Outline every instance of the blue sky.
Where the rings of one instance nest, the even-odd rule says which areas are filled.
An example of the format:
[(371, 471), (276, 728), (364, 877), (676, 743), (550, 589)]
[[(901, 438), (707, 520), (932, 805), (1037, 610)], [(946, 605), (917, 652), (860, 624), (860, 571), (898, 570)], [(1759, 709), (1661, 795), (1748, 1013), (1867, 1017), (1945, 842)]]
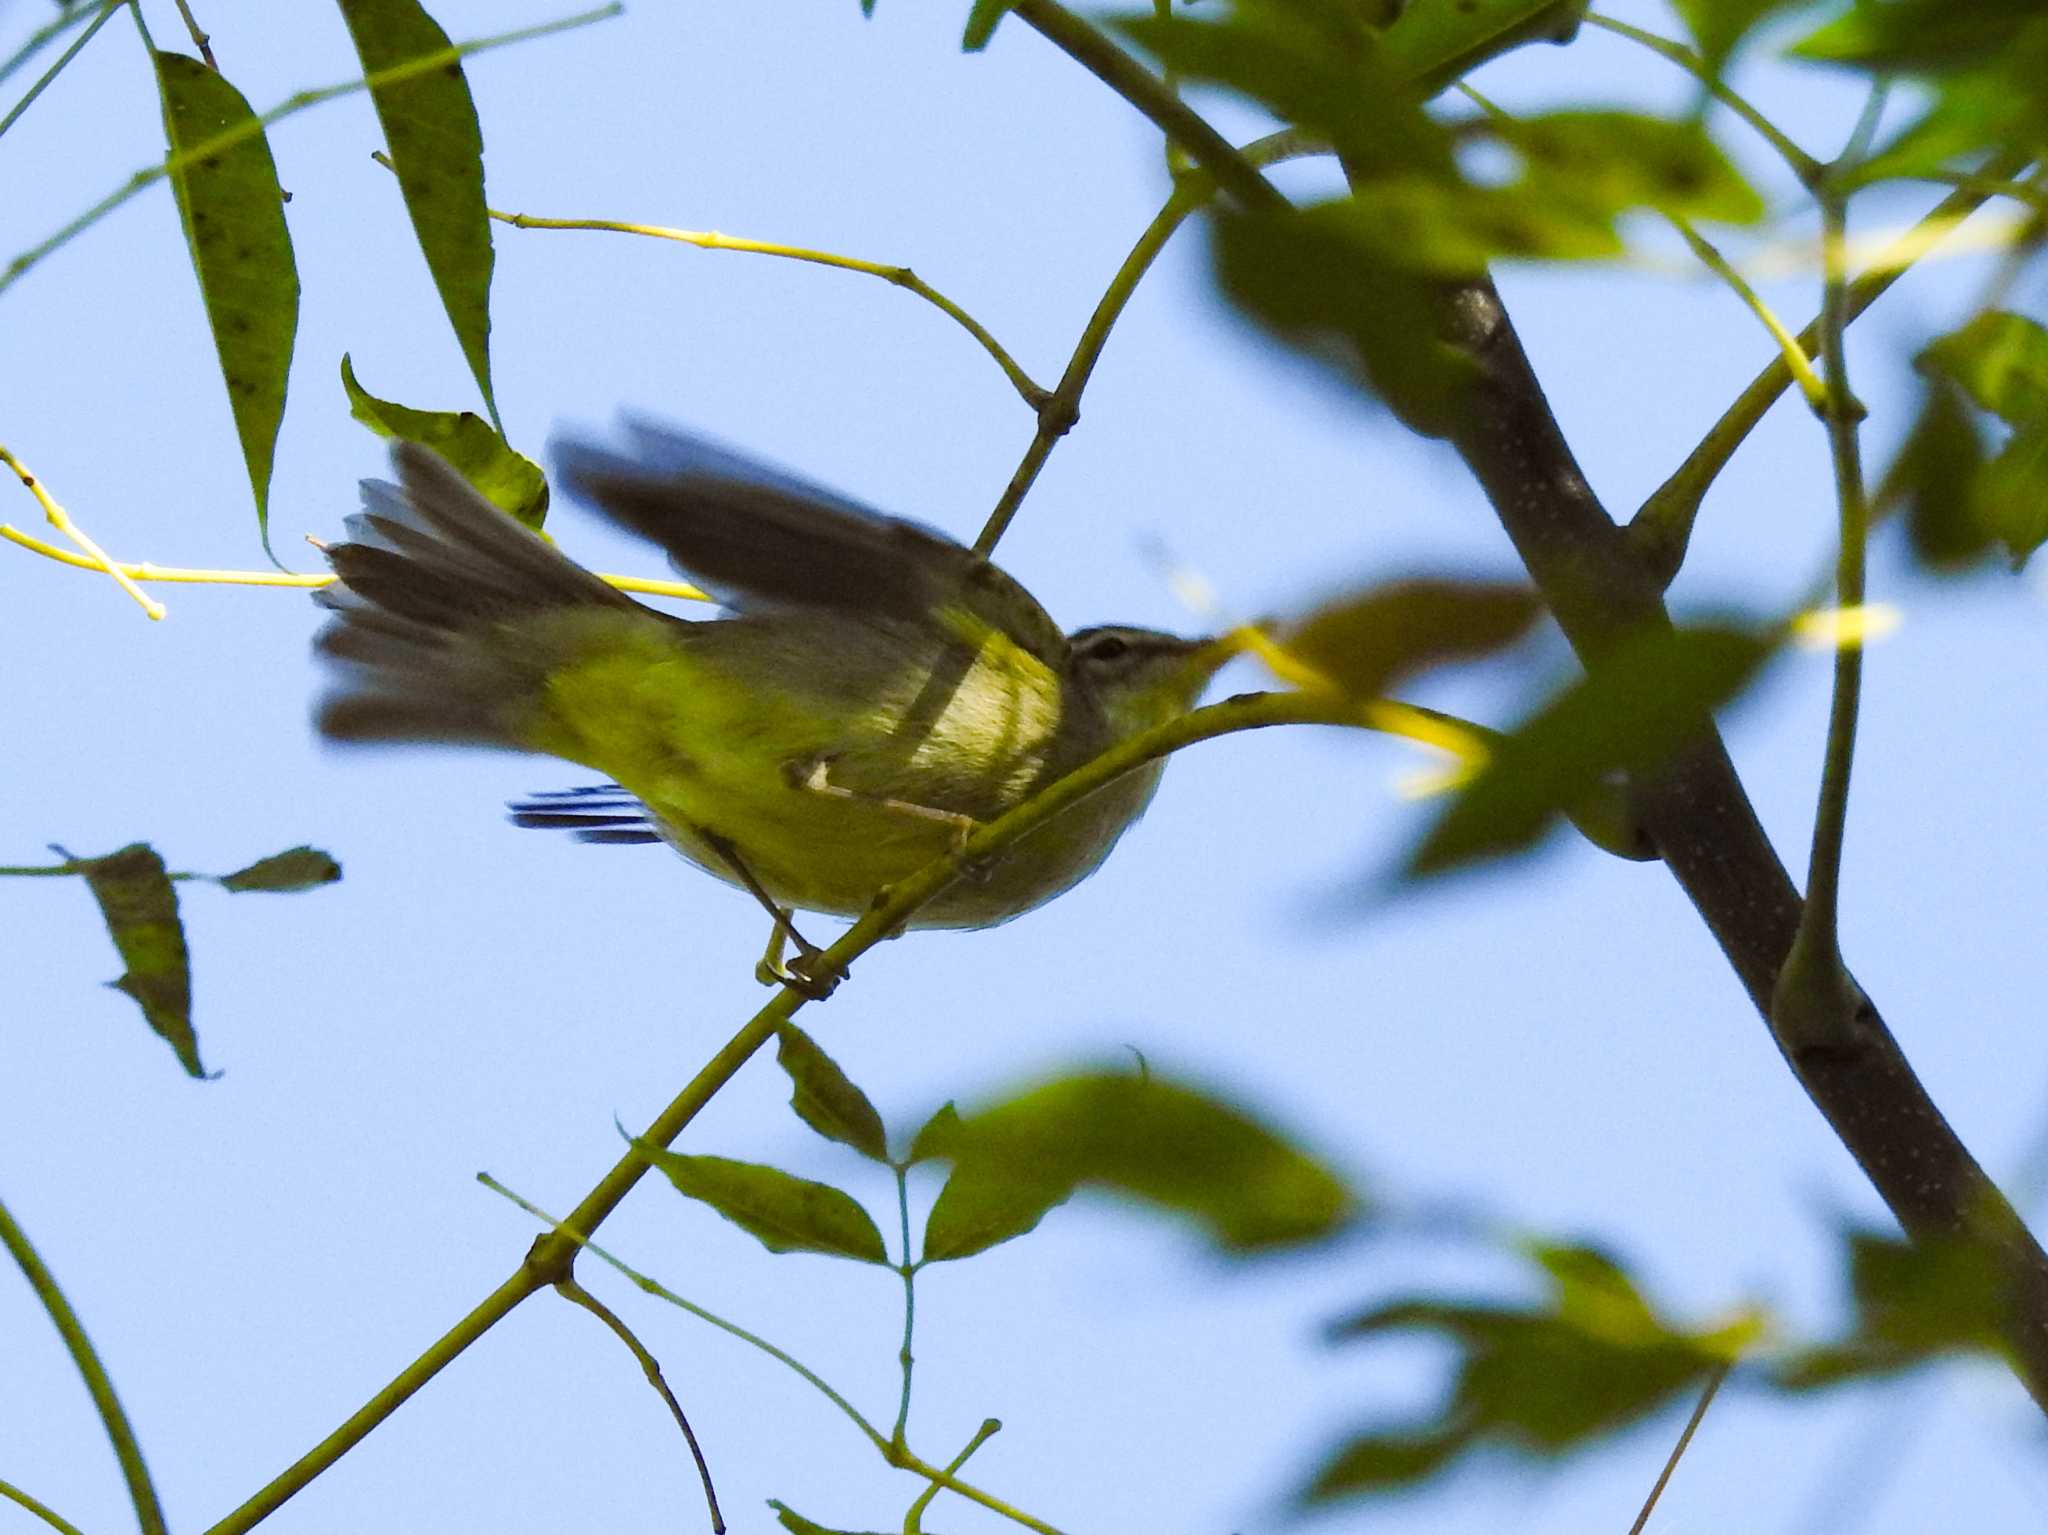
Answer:
[[(210, 1524), (323, 1435), (512, 1269), (533, 1227), (471, 1180), (481, 1168), (558, 1211), (574, 1202), (704, 1058), (757, 1006), (758, 912), (657, 849), (588, 848), (507, 825), (504, 800), (585, 777), (539, 758), (323, 749), (307, 726), (316, 609), (297, 593), (173, 587), (154, 626), (102, 582), (0, 548), (0, 864), (151, 839), (175, 866), (224, 870), (304, 840), (343, 860), (344, 884), (288, 900), (186, 887), (201, 1043), (220, 1080), (189, 1083), (105, 980), (119, 969), (81, 886), (0, 881), (9, 978), (0, 1012), (0, 1191), (65, 1284), (110, 1363), (178, 1528)], [(1003, 930), (887, 944), (806, 1024), (899, 1125), (1073, 1063), (1148, 1060), (1241, 1098), (1387, 1197), (1473, 1201), (1509, 1223), (1607, 1240), (1689, 1318), (1758, 1298), (1809, 1329), (1838, 1314), (1827, 1223), (1877, 1210), (1668, 877), (1559, 840), (1529, 860), (1364, 910), (1349, 894), (1393, 865), (1429, 813), (1393, 792), (1421, 757), (1391, 741), (1303, 729), (1207, 743), (1173, 764), (1154, 810), (1091, 883)], [(494, 207), (718, 229), (914, 265), (1048, 380), (1165, 187), (1156, 138), (1134, 114), (1016, 24), (979, 57), (958, 53), (959, 7), (639, 4), (618, 21), (471, 61)], [(1326, 1256), (1224, 1268), (1179, 1230), (1086, 1205), (921, 1287), (914, 1443), (942, 1461), (990, 1414), (1007, 1426), (972, 1464), (978, 1481), (1067, 1530), (1270, 1530), (1290, 1482), (1346, 1426), (1428, 1404), (1443, 1360), (1422, 1346), (1329, 1352), (1320, 1323), (1372, 1296), (1434, 1284), (1515, 1293), (1516, 1273), (1456, 1247), (1359, 1241)], [(1160, 540), (1243, 613), (1282, 611), (1386, 574), (1512, 571), (1506, 540), (1455, 462), (1341, 395), (1222, 309), (1192, 226), (1142, 287), (1001, 558), (1061, 620), (1191, 627), (1146, 548)], [(635, 408), (714, 434), (870, 502), (972, 537), (1030, 436), (1031, 419), (988, 359), (938, 313), (871, 279), (621, 237), (499, 231), (493, 344), (500, 401), (517, 444)], [(1843, 897), (1848, 954), (1947, 1114), (1989, 1167), (2014, 1168), (2042, 1129), (2048, 1045), (2037, 1025), (2043, 588), (2036, 577), (1929, 584), (1882, 540), (1873, 585), (1907, 620), (1872, 656)], [(171, 199), (158, 187), (88, 233), (0, 299), (0, 433), (117, 557), (200, 567), (261, 563), (243, 476)], [(583, 1313), (536, 1298), (268, 1524), (277, 1531), (698, 1527), (688, 1463), (629, 1359)], [(1796, 1410), (1736, 1392), (1715, 1407), (1654, 1530), (2014, 1528), (2043, 1514), (2039, 1420), (2010, 1379), (1960, 1368), (1899, 1399), (1863, 1393)], [(426, 407), (475, 404), (356, 96), (273, 131), (306, 297), (271, 507), (279, 554), (311, 569), (301, 532), (332, 538), (382, 450), (347, 414), (336, 373), (345, 350), (370, 390)], [(1709, 283), (1615, 270), (1501, 274), (1507, 299), (1591, 480), (1624, 513), (1660, 481), (1769, 352), (1748, 315)], [(664, 1362), (704, 1442), (736, 1530), (768, 1529), (765, 1497), (851, 1529), (896, 1525), (913, 1490), (794, 1377), (586, 1266)], [(769, 1258), (732, 1227), (648, 1184), (605, 1229), (608, 1244), (679, 1291), (773, 1337), (886, 1421), (900, 1321), (893, 1278), (817, 1258)], [(1779, 608), (1830, 558), (1831, 496), (1819, 428), (1795, 401), (1776, 410), (1718, 484), (1673, 601), (1683, 610)], [(0, 145), (0, 245), (27, 246), (154, 157), (161, 134), (144, 54), (118, 19)], [(85, 1395), (24, 1285), (0, 1275), (0, 1471), (94, 1532), (129, 1516)], [(1327, 1514), (1318, 1528), (1404, 1531), (1625, 1529), (1678, 1427), (1674, 1416), (1551, 1475), (1485, 1464), (1418, 1498)], [(1827, 701), (1824, 659), (1793, 656), (1726, 723), (1745, 780), (1787, 860), (1801, 866)], [(221, 65), (259, 108), (355, 72), (338, 14), (204, 0)], [(1962, 312), (1984, 269), (1961, 259), (1913, 276), (1857, 329), (1851, 356), (1879, 462), (1911, 408), (1911, 341)], [(787, 1114), (785, 1080), (764, 1057), (689, 1132), (684, 1149), (767, 1160), (888, 1197)], [(1513, 107), (1557, 89), (1677, 110), (1685, 82), (1611, 37), (1490, 67), (1482, 83)], [(1815, 151), (1839, 143), (1859, 103), (1837, 80), (1764, 71), (1755, 91)], [(1566, 656), (1538, 640), (1513, 676), (1454, 680), (1427, 696), (1497, 722)], [(655, 556), (564, 504), (549, 525), (567, 552), (603, 569), (658, 573)], [(435, 14), (459, 38), (559, 13), (445, 0)], [(934, 1530), (994, 1530), (990, 1517), (942, 1498)], [(1765, 290), (1800, 322), (1816, 297), (1805, 278)], [(160, 43), (183, 36), (170, 6), (148, 5)], [(1671, 32), (1660, 7), (1625, 3), (1616, 14)], [(7, 40), (41, 12), (0, 5)], [(1873, 202), (1878, 227), (1922, 201)]]

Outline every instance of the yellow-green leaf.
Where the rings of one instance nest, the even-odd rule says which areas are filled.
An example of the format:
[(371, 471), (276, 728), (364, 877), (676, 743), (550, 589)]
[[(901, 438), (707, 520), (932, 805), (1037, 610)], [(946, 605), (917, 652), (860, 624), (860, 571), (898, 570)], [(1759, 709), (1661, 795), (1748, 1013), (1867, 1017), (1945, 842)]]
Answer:
[(806, 1033), (793, 1024), (786, 1023), (780, 1028), (777, 1061), (792, 1081), (791, 1105), (799, 1117), (821, 1135), (846, 1145), (877, 1162), (888, 1161), (886, 1132), (881, 1118), (866, 1095)]
[(846, 1193), (829, 1185), (802, 1179), (773, 1167), (719, 1157), (677, 1154), (635, 1137), (632, 1147), (667, 1176), (680, 1193), (706, 1204), (762, 1242), (772, 1252), (811, 1252), (880, 1264), (888, 1262), (882, 1239), (870, 1216)]
[(474, 412), (424, 411), (370, 395), (356, 380), (349, 357), (342, 359), (342, 380), (353, 417), (381, 437), (416, 441), (435, 450), (486, 498), (529, 528), (541, 529), (549, 502), (549, 487), (540, 466), (511, 448), (500, 433)]
[(1506, 647), (1526, 633), (1542, 607), (1536, 593), (1528, 586), (1424, 579), (1390, 582), (1326, 603), (1298, 623), (1283, 637), (1287, 649), (1355, 698), (1379, 698), (1403, 678), (1434, 665), (1482, 656)]
[[(489, 292), (495, 258), (484, 191), (481, 129), (460, 59), (451, 56), (429, 67), (372, 85), (371, 93), (408, 214), (442, 303), (493, 422), (498, 420), (489, 361)], [(366, 76), (372, 77), (449, 50), (449, 37), (416, 0), (338, 0)]]
[(217, 883), (231, 892), (257, 891), (279, 893), (299, 892), (337, 881), (341, 878), (341, 867), (331, 855), (309, 846), (300, 846), (264, 858), (242, 869), (221, 877)]
[(103, 857), (73, 860), (95, 898), (127, 972), (110, 984), (135, 999), (151, 1028), (171, 1046), (189, 1076), (206, 1078), (191, 1017), (191, 987), (188, 952), (175, 890), (160, 856), (146, 844), (136, 843)]
[[(169, 173), (218, 356), (263, 535), (267, 541), (267, 499), (296, 330), (299, 284), (277, 176), (268, 144), (243, 96), (218, 72), (187, 56), (159, 51), (154, 56), (168, 143), (176, 168)], [(206, 153), (206, 147), (232, 131), (242, 135), (226, 146)]]

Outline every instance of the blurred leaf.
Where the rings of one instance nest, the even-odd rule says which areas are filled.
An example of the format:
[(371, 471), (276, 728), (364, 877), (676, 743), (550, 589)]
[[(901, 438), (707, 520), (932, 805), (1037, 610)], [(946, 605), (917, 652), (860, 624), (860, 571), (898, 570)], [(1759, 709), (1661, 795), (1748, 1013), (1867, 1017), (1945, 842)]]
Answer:
[[(999, 23), (1010, 8), (1010, 0), (973, 0), (963, 36), (963, 52), (978, 52), (985, 49)], [(864, 7), (871, 9), (873, 0), (863, 0)]]
[[(489, 361), (489, 293), (494, 257), (484, 192), (481, 131), (460, 59), (452, 57), (433, 67), (372, 88), (371, 94), (410, 220), (456, 337), (494, 422), (497, 418)], [(338, 0), (366, 76), (448, 50), (449, 37), (416, 0)]]
[(1710, 76), (1718, 77), (1726, 61), (1743, 43), (1749, 34), (1774, 13), (1795, 5), (1806, 4), (1809, 0), (1672, 0), (1673, 8), (1679, 13), (1703, 58)]
[(1751, 1313), (1718, 1328), (1695, 1331), (1674, 1326), (1657, 1315), (1625, 1269), (1592, 1247), (1531, 1243), (1526, 1253), (1545, 1273), (1548, 1303), (1525, 1309), (1424, 1298), (1382, 1304), (1337, 1325), (1332, 1334), (1341, 1341), (1409, 1331), (1440, 1332), (1461, 1351), (1452, 1396), (1435, 1420), (1399, 1429), (1364, 1433), (1338, 1448), (1302, 1494), (1310, 1502), (1398, 1488), (1430, 1476), (1467, 1448), (1489, 1442), (1526, 1455), (1557, 1456), (1585, 1441), (1641, 1420), (1712, 1371), (1725, 1366), (1762, 1334), (1762, 1319)]
[(1534, 842), (1566, 807), (1577, 805), (1613, 774), (1643, 775), (1654, 772), (1706, 731), (1711, 710), (1733, 698), (1757, 673), (1774, 648), (1771, 641), (1747, 631), (1721, 627), (1651, 630), (1634, 636), (1496, 743), (1492, 756), (1444, 811), (1407, 862), (1407, 876), (1419, 877), (1521, 849)]
[(1767, 210), (1763, 199), (1697, 120), (1678, 121), (1631, 112), (1582, 110), (1558, 112), (1488, 123), (1498, 136), (1521, 155), (1527, 168), (1525, 195), (1533, 199), (1571, 200), (1607, 219), (1626, 209), (1649, 208), (1698, 220), (1745, 224), (1760, 221)]
[(241, 141), (172, 172), (170, 178), (205, 306), (266, 547), (268, 500), (276, 439), (284, 408), (298, 315), (299, 283), (279, 185), (269, 146), (244, 98), (223, 76), (194, 58), (160, 51), (153, 55), (168, 143), (173, 155), (189, 151), (233, 129), (253, 128)]
[(221, 877), (217, 883), (231, 892), (256, 891), (286, 893), (302, 891), (340, 880), (343, 871), (337, 861), (326, 852), (307, 846), (300, 846), (262, 859), (242, 869)]
[(1362, 382), (1406, 424), (1425, 435), (1443, 436), (1456, 422), (1465, 394), (1477, 371), (1473, 360), (1441, 339), (1438, 328), (1439, 283), (1389, 260), (1380, 250), (1378, 234), (1342, 202), (1304, 210), (1265, 214), (1220, 213), (1215, 219), (1215, 254), (1220, 282), (1234, 302), (1310, 356)]
[(780, 1028), (777, 1059), (794, 1086), (791, 1104), (798, 1116), (822, 1136), (846, 1145), (877, 1162), (888, 1162), (885, 1125), (867, 1097), (810, 1037), (793, 1024), (785, 1023)]
[(2035, 47), (2033, 59), (2009, 59), (1994, 67), (1943, 75), (1928, 83), (1931, 105), (1853, 169), (1844, 181), (1844, 190), (1890, 178), (1911, 178), (1972, 169), (1968, 158), (1993, 147), (2048, 140), (2048, 99), (2043, 99), (2039, 82), (2025, 77), (2048, 71), (2048, 47)]
[(513, 450), (492, 426), (474, 413), (423, 411), (374, 397), (360, 386), (346, 353), (342, 360), (342, 381), (350, 403), (351, 415), (381, 437), (416, 441), (435, 450), (485, 497), (527, 527), (540, 530), (549, 502), (549, 488), (539, 465)]
[(2000, 452), (1985, 466), (1978, 488), (1980, 514), (1986, 527), (2006, 545), (2012, 566), (2018, 570), (2048, 536), (2048, 421), (2015, 433)]
[(1384, 38), (1386, 56), (1400, 78), (1419, 83), (1427, 94), (1433, 94), (1485, 62), (1515, 48), (1538, 42), (1565, 44), (1575, 39), (1591, 0), (1411, 0)]
[(761, 1241), (771, 1252), (813, 1252), (883, 1265), (888, 1262), (880, 1233), (864, 1209), (850, 1196), (832, 1186), (795, 1177), (776, 1168), (719, 1157), (677, 1154), (638, 1138), (629, 1138), (636, 1152), (662, 1171), (682, 1194), (705, 1203)]
[(1364, 699), (1381, 698), (1397, 681), (1433, 665), (1483, 656), (1504, 648), (1525, 634), (1541, 610), (1540, 598), (1529, 586), (1425, 579), (1414, 579), (1383, 584), (1336, 600), (1315, 610), (1282, 637), (1286, 648), (1352, 696)]
[(2005, 1361), (2010, 1353), (2004, 1337), (2013, 1312), (2010, 1291), (1986, 1245), (1955, 1239), (1912, 1243), (1874, 1230), (1845, 1231), (1856, 1317), (1846, 1336), (1825, 1346), (1799, 1350), (1773, 1368), (1774, 1380), (1785, 1390), (1800, 1391), (1892, 1374), (1956, 1354), (1981, 1354)]
[[(1117, 27), (1182, 75), (1227, 86), (1259, 102), (1283, 120), (1328, 140), (1354, 177), (1389, 174), (1451, 177), (1455, 170), (1451, 142), (1445, 130), (1422, 111), (1419, 85), (1389, 54), (1362, 8), (1351, 0), (1242, 0), (1227, 13), (1213, 18), (1143, 15), (1118, 18)], [(1508, 8), (1526, 7), (1527, 0), (1507, 0)], [(1474, 0), (1474, 4), (1500, 6), (1500, 0)]]
[(188, 1075), (206, 1079), (191, 1018), (191, 988), (188, 952), (174, 888), (161, 857), (146, 844), (136, 843), (102, 857), (73, 860), (94, 896), (127, 972), (110, 985), (135, 999), (151, 1029), (170, 1044)]
[(1238, 1109), (1182, 1085), (1109, 1073), (1083, 1073), (1051, 1081), (923, 1134), (920, 1143), (955, 1162), (953, 1180), (965, 1180), (943, 1225), (934, 1207), (933, 1222), (950, 1257), (991, 1244), (1007, 1221), (1013, 1236), (1081, 1185), (1110, 1189), (1188, 1216), (1219, 1246), (1237, 1251), (1315, 1240), (1331, 1234), (1357, 1214), (1356, 1199), (1338, 1176)]
[(1909, 538), (1917, 558), (1930, 567), (1945, 570), (1962, 568), (1982, 557), (1994, 537), (1980, 515), (1979, 488), (1987, 451), (1975, 417), (1954, 387), (1938, 379), (1929, 390), (1918, 419), (1883, 482), (1880, 494), (1880, 508), (1903, 502)]
[(1924, 368), (1939, 372), (1961, 386), (1976, 404), (2016, 426), (2048, 422), (2048, 329), (2033, 319), (2008, 311), (1981, 311), (1959, 329), (1939, 337), (1922, 351), (1917, 361)]
[(770, 1499), (767, 1504), (775, 1513), (778, 1521), (784, 1529), (795, 1535), (855, 1535), (855, 1532), (848, 1532), (819, 1524), (802, 1516), (778, 1500)]
[(1961, 67), (1995, 58), (2023, 42), (2023, 34), (2040, 26), (2043, 14), (2039, 0), (1886, 0), (1882, 3), (1857, 3), (1790, 48), (1792, 56), (1818, 61), (1854, 65), (1865, 69), (1932, 71)]

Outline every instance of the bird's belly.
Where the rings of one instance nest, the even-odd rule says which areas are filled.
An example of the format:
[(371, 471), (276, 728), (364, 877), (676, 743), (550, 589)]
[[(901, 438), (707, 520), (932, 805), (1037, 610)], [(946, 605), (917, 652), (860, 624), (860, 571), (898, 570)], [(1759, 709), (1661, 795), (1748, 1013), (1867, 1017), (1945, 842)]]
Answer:
[[(853, 918), (869, 909), (878, 893), (959, 846), (963, 824), (877, 800), (815, 792), (768, 774), (735, 783), (699, 773), (665, 793), (629, 784), (655, 814), (667, 839), (685, 858), (729, 884), (745, 887), (721, 845), (731, 845), (751, 875), (780, 905)], [(977, 928), (999, 924), (1050, 899), (1092, 873), (1150, 797), (1157, 775), (1143, 770), (1091, 797), (984, 867), (966, 873), (912, 916), (909, 927)]]

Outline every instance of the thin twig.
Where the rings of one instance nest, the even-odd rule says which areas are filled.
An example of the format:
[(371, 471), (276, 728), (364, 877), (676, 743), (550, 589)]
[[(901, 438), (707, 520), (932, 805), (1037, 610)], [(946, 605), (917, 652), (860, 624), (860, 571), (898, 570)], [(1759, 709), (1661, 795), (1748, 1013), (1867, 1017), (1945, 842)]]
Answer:
[(621, 1318), (571, 1277), (565, 1277), (554, 1284), (557, 1293), (594, 1316), (613, 1332), (634, 1356), (649, 1383), (665, 1403), (684, 1437), (698, 1472), (709, 1511), (713, 1535), (725, 1535), (726, 1526), (720, 1511), (708, 1464), (682, 1406), (668, 1385), (658, 1362)]
[(190, 7), (189, 0), (175, 0), (176, 7), (186, 27), (206, 66), (218, 73), (219, 66), (210, 46), (210, 35), (201, 28)]
[[(1285, 724), (1324, 724), (1386, 730), (1406, 723), (1408, 707), (1389, 702), (1360, 704), (1332, 694), (1240, 694), (1134, 736), (971, 835), (960, 848), (894, 885), (808, 968), (812, 986), (841, 978), (855, 959), (899, 930), (913, 913), (973, 868), (1120, 776), (1188, 745), (1219, 736)], [(211, 1535), (243, 1535), (295, 1495), (390, 1416), (417, 1391), (532, 1294), (570, 1273), (579, 1244), (597, 1230), (650, 1169), (645, 1159), (629, 1151), (550, 1234), (537, 1241), (520, 1268), (339, 1426), (207, 1532)], [(701, 1069), (645, 1131), (643, 1140), (669, 1146), (733, 1076), (812, 998), (793, 985), (782, 987)], [(881, 1433), (869, 1430), (876, 1443), (895, 1453)], [(944, 1477), (918, 1461), (907, 1468)]]
[(80, 1321), (53, 1276), (5, 1205), (0, 1203), (0, 1241), (21, 1270), (49, 1316), (84, 1383), (111, 1441), (143, 1535), (166, 1535), (167, 1525), (136, 1436), (104, 1367)]
[(633, 222), (600, 219), (543, 217), (491, 209), (489, 217), (520, 229), (576, 230), (627, 234), (679, 242), (701, 249), (743, 252), (781, 258), (875, 276), (926, 301), (958, 323), (989, 353), (1027, 404), (1037, 410), (1047, 398), (1047, 391), (1036, 384), (992, 334), (966, 310), (923, 280), (910, 267), (880, 263), (820, 250), (727, 235), (716, 231), (699, 231)]
[[(1627, 527), (1629, 539), (1641, 560), (1660, 585), (1668, 585), (1681, 566), (1705, 494), (1745, 439), (1794, 378), (1782, 356), (1767, 365), (1733, 402), (1674, 473), (1643, 504)], [(1894, 284), (1900, 276), (1987, 201), (1992, 193), (1972, 188), (1953, 191), (1847, 286), (1845, 321), (1853, 321)], [(1995, 181), (2018, 175), (2033, 159), (2028, 153), (2002, 151), (1983, 167), (1983, 174)], [(1819, 354), (1821, 321), (1817, 316), (1795, 339), (1809, 358)]]
[(901, 1262), (899, 1266), (904, 1292), (904, 1319), (899, 1355), (901, 1382), (898, 1411), (890, 1436), (891, 1443), (899, 1447), (905, 1444), (912, 1393), (914, 1359), (913, 1346), (915, 1319), (915, 1279), (917, 1264), (912, 1260), (908, 1188), (908, 1164), (893, 1165), (898, 1199)]
[[(944, 1469), (947, 1476), (954, 1476), (990, 1437), (1001, 1431), (1002, 1425), (999, 1419), (989, 1418), (984, 1420), (968, 1443)], [(903, 1529), (905, 1535), (922, 1535), (922, 1516), (945, 1485), (934, 1480), (918, 1496), (906, 1512)]]
[(1650, 1491), (1639, 1514), (1627, 1535), (1641, 1535), (1647, 1524), (1658, 1501), (1717, 1393), (1733, 1366), (1731, 1360), (1717, 1365), (1709, 1374), (1703, 1391), (1679, 1437)]
[(80, 529), (37, 477), (4, 445), (0, 445), (0, 465), (13, 472), (38, 503), (51, 525), (76, 545), (90, 566), (104, 572), (154, 621), (166, 617), (166, 609), (142, 591), (88, 534)]
[(30, 62), (44, 47), (93, 13), (101, 5), (119, 5), (123, 0), (84, 0), (84, 2), (64, 7), (57, 16), (32, 33), (16, 52), (0, 63), (0, 84)]
[(79, 1528), (23, 1490), (4, 1480), (0, 1480), (0, 1498), (5, 1498), (17, 1504), (63, 1535), (83, 1535)]
[[(332, 573), (296, 574), (291, 572), (168, 567), (146, 562), (111, 562), (111, 570), (136, 582), (277, 587), (316, 590), (332, 585), (337, 579)], [(594, 572), (600, 580), (624, 592), (699, 601), (711, 601), (709, 595), (689, 582)], [(106, 573), (110, 565), (54, 546), (7, 524), (0, 524), (0, 538), (61, 564), (97, 573)]]
[(4, 135), (94, 36), (111, 16), (123, 0), (107, 0), (82, 34), (72, 42), (60, 56), (30, 88), (20, 101), (0, 119), (0, 137)]
[(1810, 407), (1818, 411), (1826, 407), (1827, 389), (1801, 345), (1776, 314), (1734, 266), (1681, 215), (1667, 212), (1666, 216), (1700, 260), (1744, 302), (1779, 346), (1780, 354)]
[(1585, 23), (1626, 38), (1678, 65), (1697, 78), (1711, 95), (1731, 109), (1761, 135), (1784, 160), (1802, 184), (1811, 184), (1823, 167), (1822, 162), (1802, 149), (1750, 102), (1727, 85), (1719, 75), (1708, 70), (1705, 60), (1695, 49), (1597, 12), (1584, 15)]

